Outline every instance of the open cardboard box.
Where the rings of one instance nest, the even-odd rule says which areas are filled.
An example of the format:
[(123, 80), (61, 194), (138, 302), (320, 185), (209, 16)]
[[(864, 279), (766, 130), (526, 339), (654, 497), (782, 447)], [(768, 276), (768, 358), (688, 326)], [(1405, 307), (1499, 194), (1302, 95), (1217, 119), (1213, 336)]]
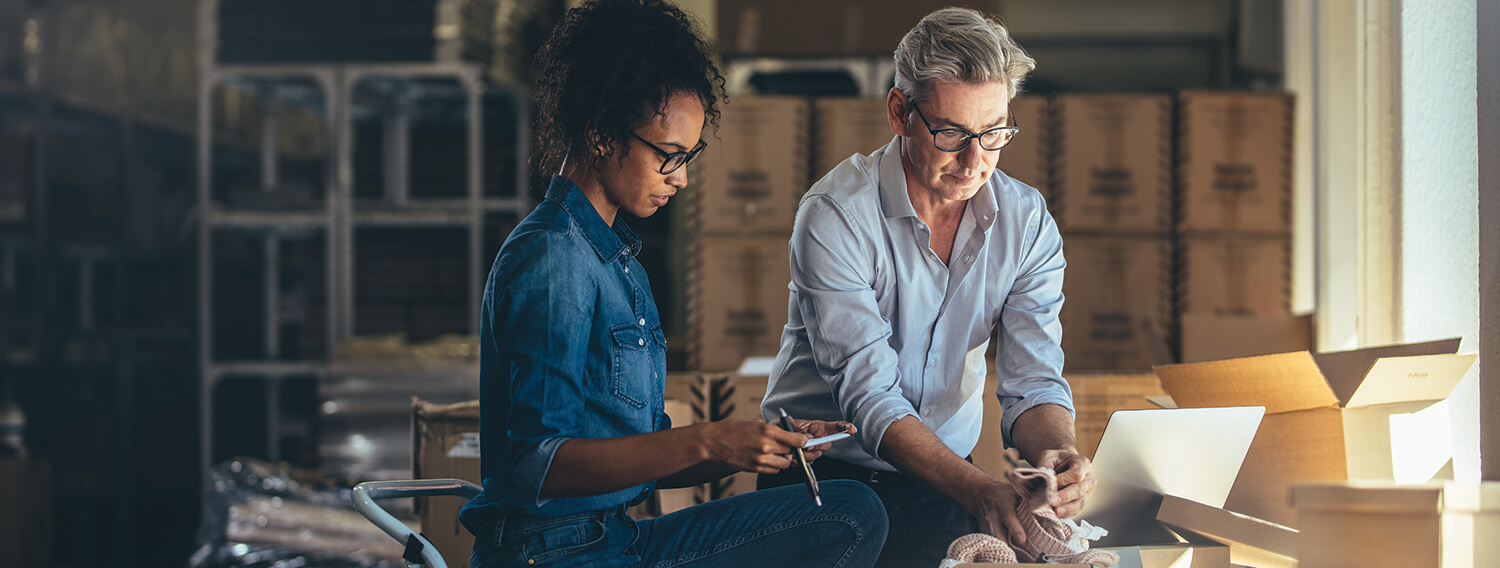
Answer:
[(1296, 527), (1296, 516), (1288, 502), (1289, 487), (1295, 482), (1376, 479), (1415, 483), (1425, 482), (1451, 463), (1452, 445), (1446, 399), (1475, 362), (1477, 355), (1456, 355), (1459, 339), (1313, 355), (1307, 351), (1154, 367), (1174, 405), (1185, 408), (1254, 405), (1266, 406), (1266, 414), (1224, 508), (1290, 527)]

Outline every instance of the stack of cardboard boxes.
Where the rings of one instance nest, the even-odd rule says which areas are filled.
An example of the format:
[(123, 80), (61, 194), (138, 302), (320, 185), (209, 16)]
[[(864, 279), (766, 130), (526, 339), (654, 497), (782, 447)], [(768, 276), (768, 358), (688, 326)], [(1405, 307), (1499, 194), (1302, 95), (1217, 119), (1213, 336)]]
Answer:
[(1051, 166), (1051, 211), (1063, 235), (1068, 267), (1064, 285), (1066, 299), (1061, 316), (1067, 370), (1144, 370), (1157, 362), (1167, 343), (1166, 333), (1171, 316), (1170, 290), (1171, 98), (1161, 95), (1062, 95), (1051, 102), (1054, 157)]
[(1290, 319), (1292, 98), (1282, 93), (1237, 93), (1190, 91), (1178, 95), (1177, 175), (1178, 179), (1176, 228), (1179, 236), (1176, 270), (1176, 292), (1182, 338), (1181, 361), (1191, 361), (1307, 349), (1309, 335), (1306, 320)]
[(800, 197), (807, 190), (809, 101), (791, 97), (737, 97), (722, 107), (717, 141), (713, 139), (689, 171), (690, 234), (687, 302), (689, 368), (707, 371), (735, 370), (746, 357), (777, 353), (781, 330), (787, 322), (790, 273), (787, 246)]

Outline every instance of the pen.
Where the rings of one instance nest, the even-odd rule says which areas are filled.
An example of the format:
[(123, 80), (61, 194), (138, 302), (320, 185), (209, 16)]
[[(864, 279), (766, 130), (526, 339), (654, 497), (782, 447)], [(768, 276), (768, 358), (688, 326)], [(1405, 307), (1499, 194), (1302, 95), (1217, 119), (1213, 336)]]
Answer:
[[(809, 492), (815, 503), (819, 508), (822, 505), (817, 480), (806, 459), (802, 448), (798, 447), (793, 447), (796, 458), (806, 476), (807, 484)], [(790, 416), (786, 413), (784, 409), (778, 408), (780, 415), (780, 421), (782, 428), (790, 432), (796, 432)]]

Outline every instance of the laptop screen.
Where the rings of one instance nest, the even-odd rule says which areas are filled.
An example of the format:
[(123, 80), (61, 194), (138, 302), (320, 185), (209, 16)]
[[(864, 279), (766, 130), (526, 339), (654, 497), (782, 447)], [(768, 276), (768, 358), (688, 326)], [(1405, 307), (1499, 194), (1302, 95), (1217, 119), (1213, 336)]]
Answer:
[(1169, 494), (1216, 507), (1223, 506), (1264, 414), (1263, 406), (1177, 409), (1123, 410), (1112, 413), (1104, 431), (1091, 468), (1099, 482), (1079, 517), (1110, 532), (1094, 546), (1123, 546), (1176, 543), (1177, 537), (1155, 520), (1163, 495)]

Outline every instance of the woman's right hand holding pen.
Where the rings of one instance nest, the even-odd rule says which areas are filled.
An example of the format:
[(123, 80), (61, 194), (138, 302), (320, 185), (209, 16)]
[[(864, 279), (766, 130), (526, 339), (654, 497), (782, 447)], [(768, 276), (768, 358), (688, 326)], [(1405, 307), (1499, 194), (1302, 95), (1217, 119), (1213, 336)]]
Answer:
[(702, 459), (722, 464), (735, 470), (767, 474), (774, 474), (794, 464), (791, 454), (795, 448), (802, 446), (811, 436), (803, 433), (787, 431), (771, 423), (742, 420), (725, 420), (702, 424)]

